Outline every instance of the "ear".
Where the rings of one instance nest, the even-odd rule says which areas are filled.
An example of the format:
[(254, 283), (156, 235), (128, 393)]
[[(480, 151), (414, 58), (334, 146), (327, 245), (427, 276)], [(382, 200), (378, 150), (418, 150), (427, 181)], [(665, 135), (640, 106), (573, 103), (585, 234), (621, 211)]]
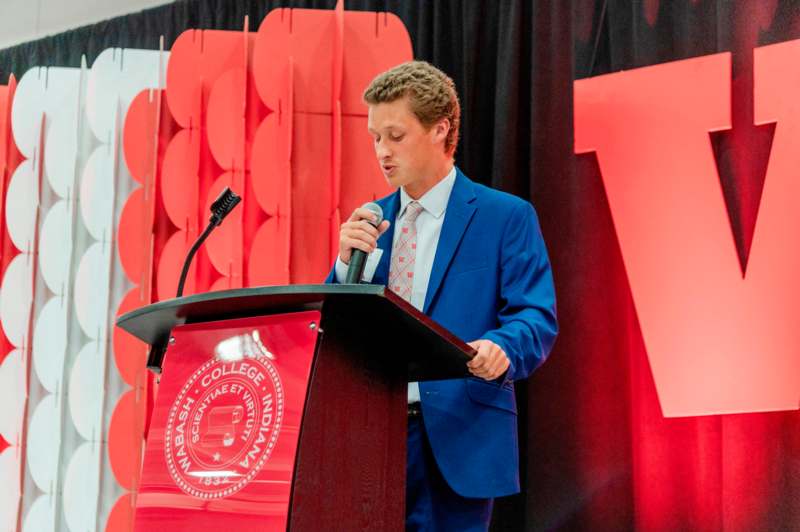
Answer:
[(445, 142), (451, 126), (450, 122), (448, 118), (444, 118), (435, 123), (432, 129), (433, 131), (433, 139), (434, 143)]

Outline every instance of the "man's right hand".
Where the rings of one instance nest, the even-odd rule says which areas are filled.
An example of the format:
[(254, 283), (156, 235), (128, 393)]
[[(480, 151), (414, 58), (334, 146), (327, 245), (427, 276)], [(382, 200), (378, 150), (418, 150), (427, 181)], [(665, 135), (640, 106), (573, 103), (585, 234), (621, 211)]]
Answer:
[(340, 228), (339, 251), (339, 257), (345, 264), (349, 264), (353, 249), (359, 249), (369, 254), (376, 248), (378, 239), (388, 228), (391, 222), (384, 220), (377, 228), (365, 220), (370, 220), (374, 221), (376, 215), (368, 209), (360, 208), (356, 208), (348, 220), (342, 224)]

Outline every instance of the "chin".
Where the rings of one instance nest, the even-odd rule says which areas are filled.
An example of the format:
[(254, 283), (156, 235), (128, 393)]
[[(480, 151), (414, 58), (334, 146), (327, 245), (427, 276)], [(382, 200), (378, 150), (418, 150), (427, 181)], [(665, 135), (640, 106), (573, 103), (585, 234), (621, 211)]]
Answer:
[(401, 176), (395, 175), (390, 176), (386, 176), (385, 178), (390, 187), (396, 189), (402, 187), (405, 183)]

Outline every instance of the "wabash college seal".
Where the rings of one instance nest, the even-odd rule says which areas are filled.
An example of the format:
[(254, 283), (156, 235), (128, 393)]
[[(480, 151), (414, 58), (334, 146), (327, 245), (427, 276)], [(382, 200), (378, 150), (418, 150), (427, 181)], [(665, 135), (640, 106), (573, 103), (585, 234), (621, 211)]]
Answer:
[(236, 361), (209, 360), (195, 371), (178, 394), (169, 412), (165, 434), (165, 456), (169, 472), (181, 490), (192, 496), (204, 499), (220, 499), (237, 492), (247, 485), (259, 472), (274, 448), (280, 431), (284, 404), (283, 390), (277, 370), (266, 356), (255, 356)]

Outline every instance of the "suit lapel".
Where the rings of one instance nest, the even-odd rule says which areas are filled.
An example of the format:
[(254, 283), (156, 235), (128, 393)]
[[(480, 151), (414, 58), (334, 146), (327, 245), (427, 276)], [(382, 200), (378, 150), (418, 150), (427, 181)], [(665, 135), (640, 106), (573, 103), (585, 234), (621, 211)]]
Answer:
[(473, 184), (458, 168), (456, 178), (446, 209), (444, 220), (437, 247), (427, 290), (423, 312), (428, 313), (429, 307), (439, 289), (444, 277), (466, 229), (475, 213), (476, 208), (474, 204), (475, 196)]
[(378, 248), (382, 249), (383, 253), (376, 269), (372, 280), (372, 284), (376, 284), (387, 285), (391, 255), (393, 244), (393, 237), (395, 222), (398, 214), (400, 203), (400, 195), (398, 190), (387, 198), (385, 204), (382, 206), (384, 210), (384, 219), (391, 222), (389, 228), (378, 238)]

